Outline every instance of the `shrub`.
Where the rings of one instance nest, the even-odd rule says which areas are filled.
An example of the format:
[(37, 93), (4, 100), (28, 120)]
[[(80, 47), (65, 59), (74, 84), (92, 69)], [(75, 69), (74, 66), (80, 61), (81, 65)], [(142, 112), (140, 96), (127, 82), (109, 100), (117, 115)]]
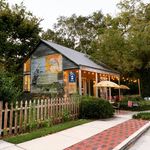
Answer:
[(134, 102), (132, 103), (137, 103), (138, 105), (139, 106), (128, 107), (128, 102), (126, 99), (120, 102), (120, 109), (129, 110), (135, 111), (139, 111), (150, 110), (150, 101), (140, 100), (135, 100), (131, 99), (129, 100)]
[(64, 122), (71, 120), (71, 115), (69, 111), (65, 110), (63, 110), (62, 119), (63, 123)]
[(20, 89), (16, 86), (15, 81), (15, 77), (13, 77), (4, 72), (1, 72), (0, 75), (0, 100), (4, 101), (5, 103), (6, 101), (9, 102), (16, 101), (17, 99), (21, 94)]
[(146, 120), (150, 120), (150, 112), (146, 112), (142, 113), (134, 114), (133, 117), (135, 119), (141, 119)]
[(123, 101), (143, 101), (143, 98), (139, 96), (124, 96), (122, 100)]
[(80, 112), (80, 117), (82, 118), (93, 119), (108, 118), (112, 117), (114, 112), (114, 110), (112, 106), (108, 101), (97, 98), (87, 97), (83, 97), (81, 101)]

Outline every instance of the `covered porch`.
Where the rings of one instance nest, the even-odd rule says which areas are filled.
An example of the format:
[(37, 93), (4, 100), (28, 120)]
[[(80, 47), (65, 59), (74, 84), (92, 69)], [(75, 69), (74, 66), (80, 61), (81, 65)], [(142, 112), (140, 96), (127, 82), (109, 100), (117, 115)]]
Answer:
[[(109, 100), (113, 99), (112, 98), (111, 88), (107, 88), (105, 87), (99, 88), (95, 86), (95, 85), (101, 81), (112, 81), (118, 83), (116, 84), (120, 84), (120, 76), (118, 73), (110, 72), (103, 70), (101, 70), (93, 68), (82, 66), (81, 65), (79, 69), (76, 69), (64, 70), (64, 88), (65, 94), (66, 96), (71, 95), (75, 93), (78, 93), (79, 95), (90, 96), (100, 97)], [(69, 79), (70, 72), (72, 72), (75, 74), (75, 78), (76, 78), (75, 82), (70, 82)], [(117, 95), (119, 95), (119, 91), (121, 90), (117, 90)]]

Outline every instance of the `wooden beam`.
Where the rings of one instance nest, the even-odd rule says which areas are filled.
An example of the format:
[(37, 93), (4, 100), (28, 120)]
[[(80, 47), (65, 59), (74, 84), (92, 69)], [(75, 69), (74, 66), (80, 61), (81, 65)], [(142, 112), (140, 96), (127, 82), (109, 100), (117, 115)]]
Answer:
[(79, 95), (82, 95), (82, 73), (80, 69), (79, 70), (79, 81), (78, 79), (79, 85)]
[[(119, 101), (120, 99), (121, 94), (120, 91), (120, 87), (119, 90), (118, 89), (119, 93)], [(118, 85), (120, 86), (120, 76), (118, 80)]]
[[(109, 99), (111, 102), (111, 87), (109, 87)], [(110, 82), (110, 75), (108, 77)]]
[(140, 83), (140, 79), (138, 79), (138, 88), (139, 96), (141, 96), (141, 90)]
[[(94, 81), (96, 81), (95, 84), (99, 83), (98, 82), (98, 74), (96, 72), (95, 75), (96, 80)], [(96, 85), (95, 89), (96, 87), (96, 94), (95, 92), (96, 95), (94, 96), (98, 97), (98, 87)]]

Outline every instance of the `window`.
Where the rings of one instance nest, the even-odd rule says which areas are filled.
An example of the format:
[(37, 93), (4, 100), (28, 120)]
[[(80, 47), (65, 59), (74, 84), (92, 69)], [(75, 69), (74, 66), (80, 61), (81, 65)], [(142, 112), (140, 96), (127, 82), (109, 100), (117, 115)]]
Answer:
[(30, 75), (24, 75), (24, 79), (23, 90), (26, 91), (30, 91)]
[(24, 73), (29, 72), (30, 72), (30, 59), (28, 59), (24, 64)]

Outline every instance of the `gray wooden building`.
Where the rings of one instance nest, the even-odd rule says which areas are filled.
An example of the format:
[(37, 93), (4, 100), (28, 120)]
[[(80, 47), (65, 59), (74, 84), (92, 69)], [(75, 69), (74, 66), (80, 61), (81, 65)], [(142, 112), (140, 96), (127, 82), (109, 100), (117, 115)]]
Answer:
[(93, 61), (85, 54), (77, 51), (49, 41), (41, 40), (35, 49), (28, 56), (24, 62), (24, 67), (23, 71), (24, 79), (23, 90), (33, 93), (53, 93), (57, 94), (68, 95), (76, 93), (83, 95), (101, 96), (107, 90), (104, 88), (99, 89), (93, 85), (103, 80), (113, 80), (117, 79), (119, 82), (119, 73), (116, 71), (111, 69), (102, 63), (98, 64)]

